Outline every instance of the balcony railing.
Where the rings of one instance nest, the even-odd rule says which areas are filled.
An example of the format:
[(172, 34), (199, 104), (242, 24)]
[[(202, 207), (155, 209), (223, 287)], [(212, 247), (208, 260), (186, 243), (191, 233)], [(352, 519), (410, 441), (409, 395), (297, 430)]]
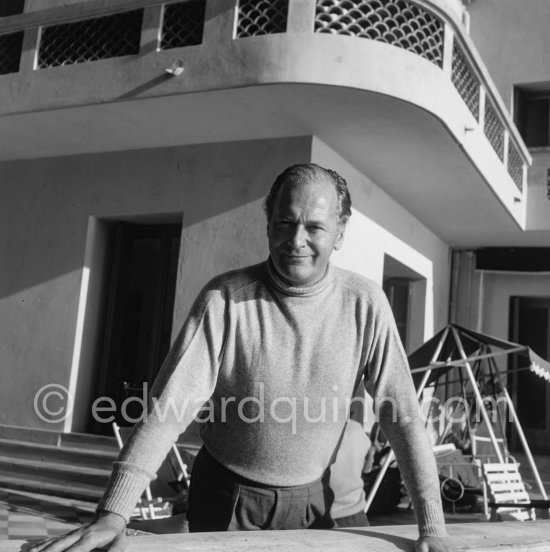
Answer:
[(143, 9), (71, 23), (47, 26), (41, 29), (40, 44), (38, 51), (37, 68), (39, 69), (85, 62), (139, 53), (142, 22), (143, 18)]
[(238, 5), (238, 11), (237, 24), (235, 36), (238, 38), (286, 32), (287, 28), (288, 10), (288, 0), (239, 0)]
[(317, 0), (316, 4), (315, 27), (315, 32), (340, 34), (360, 37), (384, 42), (410, 51), (431, 61), (441, 68), (443, 64), (443, 51), (444, 25), (442, 20), (412, 2), (401, 0), (357, 0), (353, 1), (331, 0)]
[(473, 116), (478, 120), (480, 113), (480, 82), (464, 55), (463, 50), (455, 41), (453, 45), (451, 75), (452, 82), (466, 104)]
[[(311, 33), (326, 33), (382, 42), (408, 51), (433, 63), (446, 74), (475, 119), (520, 192), (524, 191), (529, 155), (506, 109), (473, 46), (453, 18), (428, 0), (235, 0), (236, 15), (232, 38), (237, 39), (288, 32), (292, 5), (303, 2), (312, 4)], [(144, 8), (160, 9), (157, 50), (200, 45), (203, 40), (206, 3), (220, 0), (189, 0), (165, 3), (160, 0), (112, 0), (108, 3), (91, 1), (7, 17), (0, 21), (0, 75), (19, 72), (25, 32), (39, 31), (33, 70), (46, 70), (52, 67), (115, 57), (140, 54)]]

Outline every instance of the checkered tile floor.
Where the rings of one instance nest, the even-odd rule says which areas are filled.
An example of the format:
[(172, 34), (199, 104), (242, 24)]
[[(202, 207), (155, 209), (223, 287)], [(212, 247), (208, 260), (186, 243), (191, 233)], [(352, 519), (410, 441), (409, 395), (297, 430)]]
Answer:
[(55, 537), (91, 520), (95, 508), (95, 504), (7, 489), (0, 489), (0, 540), (7, 540), (24, 539), (39, 540), (50, 537)]

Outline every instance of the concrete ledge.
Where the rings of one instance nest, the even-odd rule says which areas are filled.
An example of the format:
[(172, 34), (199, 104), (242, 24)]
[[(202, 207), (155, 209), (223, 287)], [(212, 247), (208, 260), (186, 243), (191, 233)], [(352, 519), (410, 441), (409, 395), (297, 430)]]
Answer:
[[(256, 552), (260, 551), (269, 552), (293, 550), (293, 552), (304, 552), (312, 550), (325, 550), (333, 552), (386, 552), (398, 550), (412, 550), (417, 536), (417, 527), (412, 525), (384, 526), (363, 528), (316, 531), (312, 530), (214, 533), (144, 536), (128, 538), (128, 552), (155, 552), (159, 550), (169, 550), (175, 552)], [(539, 521), (535, 522), (514, 522), (457, 524), (449, 526), (449, 532), (459, 550), (481, 552), (514, 551), (550, 551), (550, 521)], [(0, 541), (0, 552), (14, 552), (28, 549), (28, 545), (23, 541)]]

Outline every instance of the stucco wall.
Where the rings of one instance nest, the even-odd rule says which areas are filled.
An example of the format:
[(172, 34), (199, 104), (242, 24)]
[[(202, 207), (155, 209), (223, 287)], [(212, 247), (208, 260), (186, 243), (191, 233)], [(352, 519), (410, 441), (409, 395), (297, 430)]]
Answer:
[(509, 339), (510, 296), (530, 297), (550, 297), (550, 278), (547, 273), (533, 274), (528, 273), (479, 271), (475, 269), (476, 261), (474, 251), (463, 251), (458, 253), (458, 257), (456, 266), (458, 273), (458, 284), (456, 294), (456, 312), (452, 321), (465, 327), (504, 339)]
[(470, 34), (502, 97), (511, 110), (513, 86), (517, 84), (527, 84), (550, 81), (550, 66), (547, 61), (550, 50), (550, 35), (548, 31), (548, 23), (550, 16), (550, 3), (546, 0), (480, 0), (467, 7), (470, 14)]
[(80, 3), (87, 0), (46, 0), (48, 1), (40, 0), (25, 0), (25, 11), (26, 13), (45, 9), (62, 7)]
[[(178, 329), (198, 291), (214, 274), (259, 261), (267, 257), (266, 222), (260, 205), (274, 177), (289, 164), (311, 160), (340, 171), (349, 182), (355, 207), (343, 249), (333, 258), (335, 263), (381, 282), (385, 253), (427, 278), (426, 313), (422, 335), (427, 337), (446, 323), (449, 274), (448, 247), (400, 205), (327, 145), (315, 138), (307, 137), (180, 147), (57, 158), (0, 164), (0, 189), (2, 197), (0, 224), (0, 261), (5, 268), (0, 273), (0, 319), (10, 322), (0, 326), (0, 364), (2, 372), (0, 423), (55, 429), (83, 429), (98, 367), (101, 289), (96, 280), (103, 264), (102, 249), (106, 239), (102, 220), (183, 221), (183, 226), (174, 312), (174, 334)], [(41, 421), (34, 412), (33, 401), (37, 389), (54, 382), (77, 392), (73, 423), (52, 425)]]
[[(550, 54), (550, 35), (548, 31), (548, 21), (550, 21), (550, 2), (546, 0), (481, 0), (471, 4), (468, 8), (471, 19), (471, 36), (501, 95), (512, 113), (514, 109), (514, 86), (529, 86), (540, 84), (544, 91), (550, 88), (550, 65), (548, 61)], [(546, 172), (550, 165), (550, 151), (537, 148), (532, 151), (533, 164), (528, 173), (527, 230), (547, 230), (550, 226), (550, 202), (546, 197)]]
[[(550, 198), (548, 197), (549, 189), (548, 183), (550, 166), (550, 148), (538, 148), (532, 151), (533, 163), (529, 170), (529, 191), (527, 201), (527, 230), (546, 230), (550, 229)], [(550, 245), (550, 234), (546, 242)]]
[(464, 10), (464, 6), (462, 0), (445, 0), (445, 4), (454, 11), (458, 19), (461, 19), (463, 15)]
[(486, 273), (485, 277), (484, 309), (483, 331), (504, 339), (509, 339), (509, 327), (510, 297), (514, 296), (529, 297), (550, 297), (550, 277), (546, 275), (534, 275), (496, 274)]
[[(414, 217), (370, 179), (358, 171), (348, 162), (319, 139), (313, 138), (312, 160), (320, 164), (336, 170), (346, 178), (350, 187), (354, 212), (349, 222), (343, 247), (334, 257), (334, 263), (364, 275), (381, 284), (384, 265), (384, 255), (387, 254), (426, 278), (426, 311), (424, 321), (424, 330), (420, 333), (426, 340), (447, 323), (450, 274), (449, 247), (420, 221)], [(411, 343), (413, 348), (421, 343)]]
[[(311, 139), (293, 139), (243, 142), (5, 163), (0, 166), (0, 192), (2, 197), (0, 223), (0, 320), (0, 362), (2, 377), (0, 389), (0, 423), (61, 429), (62, 425), (44, 424), (34, 413), (33, 400), (36, 390), (53, 382), (69, 387), (89, 217), (121, 219), (143, 215), (183, 216), (183, 232), (175, 308), (174, 325), (179, 325), (193, 298), (205, 282), (217, 273), (261, 260), (266, 256), (265, 224), (261, 201), (275, 175), (290, 164), (309, 160)], [(87, 350), (85, 334), (82, 349)]]
[[(409, 333), (409, 352), (416, 348), (447, 323), (450, 274), (449, 247), (370, 179), (322, 141), (314, 137), (312, 147), (312, 161), (339, 172), (348, 182), (352, 199), (352, 215), (348, 223), (343, 246), (333, 257), (334, 264), (359, 273), (382, 285), (385, 255), (389, 255), (416, 272), (426, 279), (425, 293), (424, 316), (419, 316), (419, 322), (413, 319), (412, 323), (423, 323), (423, 327)], [(371, 399), (363, 394), (366, 407), (360, 415), (369, 431), (374, 422)]]

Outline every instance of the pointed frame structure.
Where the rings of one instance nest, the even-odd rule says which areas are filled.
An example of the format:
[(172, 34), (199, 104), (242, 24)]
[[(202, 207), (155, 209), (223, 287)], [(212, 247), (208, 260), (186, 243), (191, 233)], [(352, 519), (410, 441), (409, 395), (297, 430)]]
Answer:
[[(503, 379), (501, 372), (496, 365), (495, 358), (503, 356), (517, 355), (528, 363), (528, 369), (550, 383), (550, 363), (539, 356), (527, 346), (522, 345), (476, 332), (454, 324), (449, 324), (408, 357), (408, 358), (419, 401), (426, 387), (450, 371), (464, 367), (468, 381), (472, 387), (476, 405), (489, 433), (489, 438), (498, 461), (504, 463), (507, 450), (501, 450), (496, 436), (472, 367), (473, 363), (487, 360), (493, 375), (503, 395), (513, 423), (533, 472), (538, 489), (544, 499), (548, 498), (516, 411)], [(395, 458), (392, 450), (384, 460), (367, 497), (365, 512), (369, 508), (389, 466)]]

